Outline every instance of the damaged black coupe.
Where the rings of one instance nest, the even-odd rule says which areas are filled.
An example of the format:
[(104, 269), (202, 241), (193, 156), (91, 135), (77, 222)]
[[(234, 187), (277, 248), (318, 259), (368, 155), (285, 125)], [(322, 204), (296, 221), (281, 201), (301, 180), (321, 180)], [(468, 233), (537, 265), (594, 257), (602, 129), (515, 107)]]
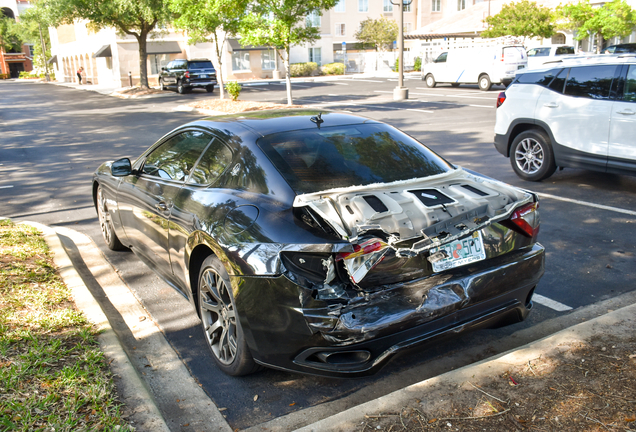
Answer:
[(395, 353), (438, 337), (478, 328), (500, 326), (525, 320), (532, 306), (532, 294), (544, 271), (544, 248), (536, 241), (540, 225), (537, 195), (452, 165), (409, 136), (383, 123), (347, 114), (286, 110), (208, 118), (188, 124), (167, 134), (132, 163), (126, 158), (103, 164), (94, 175), (93, 194), (104, 238), (111, 250), (129, 248), (192, 303), (201, 318), (203, 332), (218, 368), (233, 376), (254, 372), (260, 365), (298, 372), (343, 377), (374, 373)]

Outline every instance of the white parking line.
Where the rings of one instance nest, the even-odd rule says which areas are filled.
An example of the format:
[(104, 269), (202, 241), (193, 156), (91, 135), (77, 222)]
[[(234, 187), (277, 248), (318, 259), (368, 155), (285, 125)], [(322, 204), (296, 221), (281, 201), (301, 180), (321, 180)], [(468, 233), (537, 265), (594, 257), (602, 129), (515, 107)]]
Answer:
[(476, 105), (469, 104), (468, 106), (473, 107), (489, 108), (493, 108), (494, 110), (495, 106)]
[(376, 90), (373, 92), (382, 93), (391, 93), (392, 95), (393, 91), (388, 91)]
[(543, 198), (553, 199), (577, 204), (590, 207), (606, 210), (629, 215), (636, 216), (636, 211), (635, 211), (609, 206), (583, 201), (562, 197), (552, 195), (543, 193), (538, 193), (539, 196)]
[(342, 83), (333, 81), (326, 81), (329, 83), (339, 85), (343, 85), (347, 86), (350, 84), (346, 83)]
[(15, 186), (11, 185), (7, 185), (9, 186), (0, 186), (0, 189), (12, 188)]
[(572, 308), (566, 305), (538, 294), (533, 294), (532, 301), (557, 311), (562, 312), (572, 310)]
[(426, 113), (434, 113), (434, 111), (430, 111), (418, 109), (408, 109), (408, 108), (405, 110), (410, 111)]
[(367, 82), (382, 83), (386, 81), (383, 81), (375, 80), (361, 79), (353, 78), (352, 81), (359, 82)]

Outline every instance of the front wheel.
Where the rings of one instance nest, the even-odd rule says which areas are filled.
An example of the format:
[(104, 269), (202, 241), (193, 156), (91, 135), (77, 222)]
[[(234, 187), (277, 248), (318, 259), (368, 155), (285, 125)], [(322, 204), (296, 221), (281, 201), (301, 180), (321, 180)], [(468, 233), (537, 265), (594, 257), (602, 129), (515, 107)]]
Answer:
[(207, 87), (206, 85), (206, 90), (208, 93), (212, 93), (214, 91), (214, 87), (216, 86), (212, 85), (208, 85)]
[(215, 256), (211, 255), (204, 261), (199, 274), (198, 285), (198, 305), (205, 339), (217, 366), (225, 373), (232, 376), (241, 376), (255, 372), (260, 368), (254, 361), (247, 345), (239, 319), (231, 289), (229, 278), (222, 264)]
[(111, 219), (110, 213), (109, 213), (102, 187), (98, 185), (97, 194), (97, 210), (101, 231), (105, 242), (109, 249), (117, 251), (118, 250), (123, 250), (127, 249), (119, 240), (114, 230)]
[(479, 82), (478, 82), (480, 90), (485, 91), (487, 91), (491, 89), (492, 85), (491, 81), (488, 75), (483, 75), (479, 77)]
[(518, 135), (514, 140), (512, 144), (510, 158), (512, 167), (516, 174), (521, 178), (528, 181), (541, 181), (551, 176), (556, 171), (556, 166), (553, 153), (549, 139), (546, 134), (538, 130), (529, 130)]
[(425, 79), (426, 86), (430, 88), (434, 88), (436, 86), (436, 82), (434, 77), (432, 74), (428, 74)]

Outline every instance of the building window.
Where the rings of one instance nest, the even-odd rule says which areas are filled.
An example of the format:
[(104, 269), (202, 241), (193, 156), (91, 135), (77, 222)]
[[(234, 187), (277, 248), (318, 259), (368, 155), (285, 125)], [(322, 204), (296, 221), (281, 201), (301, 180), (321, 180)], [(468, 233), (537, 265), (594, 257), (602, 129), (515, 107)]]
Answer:
[(432, 0), (432, 11), (435, 12), (440, 12), (441, 10), (441, 0)]
[(368, 12), (368, 0), (358, 0), (358, 12)]
[(411, 31), (412, 31), (412, 23), (406, 22), (408, 23), (404, 23), (404, 32), (407, 33)]
[(29, 52), (29, 56), (32, 58), (36, 57), (35, 56), (34, 46), (32, 45), (28, 45)]
[(337, 4), (335, 5), (334, 10), (336, 12), (344, 12), (346, 11), (345, 6), (345, 0), (339, 0)]
[(457, 0), (457, 10), (459, 11), (464, 10), (466, 6), (465, 5), (465, 0)]
[(318, 64), (318, 66), (321, 66), (321, 48), (309, 48), (309, 60), (310, 62), (314, 62)]
[(154, 55), (150, 53), (147, 57), (150, 64), (150, 74), (158, 74), (161, 72), (161, 68), (166, 66), (170, 62), (169, 58), (169, 54), (158, 54)]
[(275, 68), (276, 63), (275, 52), (274, 50), (268, 50), (266, 51), (261, 51), (261, 64), (262, 70), (274, 70)]
[(403, 11), (406, 12), (411, 12), (411, 3), (405, 4), (403, 2)]
[(307, 15), (306, 20), (306, 27), (320, 27), (321, 25), (321, 17), (319, 13), (315, 11)]
[(393, 10), (393, 5), (391, 2), (391, 0), (383, 0), (383, 12), (392, 12)]
[(250, 65), (249, 52), (245, 51), (236, 51), (232, 53), (232, 71), (248, 71), (251, 69)]
[(343, 23), (338, 23), (336, 24), (335, 25), (335, 35), (338, 36), (345, 36), (345, 24)]

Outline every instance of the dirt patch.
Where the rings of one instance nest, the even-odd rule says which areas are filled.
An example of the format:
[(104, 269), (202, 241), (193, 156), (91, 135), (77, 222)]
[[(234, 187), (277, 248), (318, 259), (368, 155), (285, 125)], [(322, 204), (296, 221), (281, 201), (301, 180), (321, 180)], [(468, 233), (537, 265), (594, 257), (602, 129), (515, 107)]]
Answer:
[(133, 87), (131, 88), (126, 88), (117, 90), (112, 93), (112, 95), (117, 97), (124, 98), (137, 98), (137, 97), (164, 93), (161, 89), (149, 88)]
[(464, 432), (503, 431), (636, 431), (636, 336), (626, 340), (610, 337), (596, 338), (586, 344), (577, 343), (567, 347), (566, 351), (550, 357), (532, 359), (526, 364), (512, 367), (501, 376), (494, 376), (486, 382), (465, 382), (454, 391), (446, 394), (434, 401), (413, 400), (412, 404), (395, 413), (368, 413), (365, 417), (366, 421), (359, 425), (358, 431), (460, 431)]
[(294, 105), (290, 106), (285, 104), (279, 104), (264, 102), (244, 101), (240, 100), (234, 101), (230, 99), (226, 99), (222, 100), (218, 99), (206, 99), (189, 103), (188, 106), (198, 109), (228, 113), (237, 113), (242, 112), (274, 109), (297, 108), (303, 108), (303, 105)]

